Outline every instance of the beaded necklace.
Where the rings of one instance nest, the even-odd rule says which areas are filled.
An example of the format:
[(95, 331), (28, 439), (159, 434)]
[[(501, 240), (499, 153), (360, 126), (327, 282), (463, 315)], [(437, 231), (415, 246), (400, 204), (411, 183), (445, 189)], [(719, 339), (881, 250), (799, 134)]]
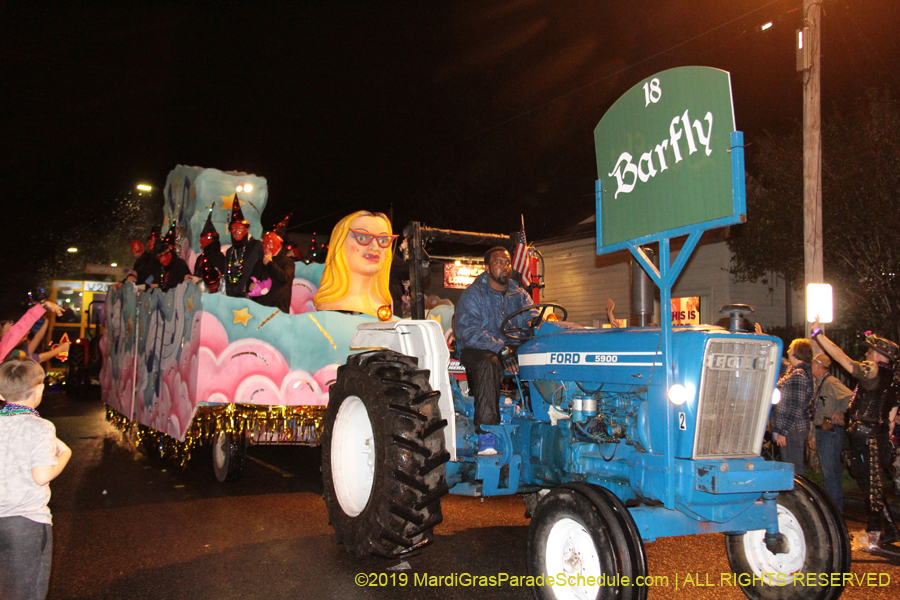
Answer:
[(244, 256), (246, 250), (246, 246), (239, 248), (230, 248), (228, 253), (227, 274), (227, 279), (231, 284), (235, 284), (240, 280), (242, 272)]
[(33, 408), (27, 406), (14, 403), (8, 403), (0, 409), (0, 416), (14, 416), (26, 414), (30, 414), (35, 416), (40, 417), (38, 411)]

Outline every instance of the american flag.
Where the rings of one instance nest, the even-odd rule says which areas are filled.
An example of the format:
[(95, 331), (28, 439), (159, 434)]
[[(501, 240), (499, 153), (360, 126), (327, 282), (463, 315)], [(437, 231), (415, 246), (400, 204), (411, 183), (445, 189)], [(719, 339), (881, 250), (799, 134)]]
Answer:
[(521, 228), (515, 237), (515, 247), (512, 268), (521, 274), (523, 286), (527, 286), (531, 284), (532, 270), (532, 261), (528, 255), (528, 251), (523, 223)]

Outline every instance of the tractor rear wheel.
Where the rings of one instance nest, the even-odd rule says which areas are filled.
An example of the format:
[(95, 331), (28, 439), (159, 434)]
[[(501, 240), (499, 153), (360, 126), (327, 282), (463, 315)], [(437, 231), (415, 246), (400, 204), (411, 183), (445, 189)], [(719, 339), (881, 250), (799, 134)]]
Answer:
[(447, 423), (441, 416), (438, 404), (439, 392), (431, 390), (428, 371), (418, 369), (416, 359), (389, 351), (376, 351), (350, 356), (346, 365), (339, 367), (325, 416), (322, 449), (324, 498), (337, 541), (349, 552), (361, 558), (370, 555), (393, 557), (410, 553), (430, 543), (434, 526), (442, 521), (440, 498), (448, 492), (445, 476), (445, 464), (450, 456), (446, 450), (443, 430)]

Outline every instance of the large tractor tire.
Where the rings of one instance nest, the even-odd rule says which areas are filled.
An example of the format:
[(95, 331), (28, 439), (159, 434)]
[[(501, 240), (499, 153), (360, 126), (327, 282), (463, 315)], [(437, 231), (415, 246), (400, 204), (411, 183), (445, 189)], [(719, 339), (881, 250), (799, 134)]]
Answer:
[[(646, 600), (648, 587), (635, 584), (636, 580), (647, 576), (647, 562), (642, 542), (633, 518), (621, 501), (611, 492), (603, 488), (580, 483), (569, 483), (553, 490), (541, 499), (532, 517), (528, 540), (528, 573), (533, 576), (553, 577), (553, 585), (537, 586), (533, 589), (537, 600)], [(620, 585), (626, 575), (630, 585)]]
[[(726, 547), (729, 562), (745, 595), (752, 600), (831, 600), (840, 597), (843, 591), (843, 574), (850, 572), (850, 544), (846, 527), (834, 503), (817, 485), (802, 477), (796, 475), (794, 490), (778, 493), (777, 502), (779, 532), (787, 537), (788, 547), (786, 554), (772, 554), (764, 542), (764, 530), (750, 531), (744, 534), (727, 536)], [(830, 574), (840, 574), (836, 579), (839, 585), (831, 585)], [(805, 579), (811, 574), (815, 574), (815, 586)], [(795, 579), (800, 576), (804, 577), (803, 583), (795, 586)]]
[(336, 381), (330, 389), (330, 398), (325, 417), (322, 447), (324, 497), (330, 521), (338, 542), (349, 552), (360, 558), (372, 555), (395, 557), (416, 551), (431, 542), (433, 527), (442, 521), (440, 498), (448, 492), (445, 476), (445, 464), (448, 459), (443, 430), (447, 423), (442, 417), (438, 405), (439, 392), (430, 390), (428, 371), (419, 370), (416, 359), (389, 351), (376, 351), (351, 356), (338, 370)]

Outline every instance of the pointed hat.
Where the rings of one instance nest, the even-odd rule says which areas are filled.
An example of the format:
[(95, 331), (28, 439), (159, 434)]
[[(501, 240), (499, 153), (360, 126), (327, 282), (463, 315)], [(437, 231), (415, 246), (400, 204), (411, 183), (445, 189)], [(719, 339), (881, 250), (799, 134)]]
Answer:
[(286, 233), (290, 217), (290, 215), (287, 215), (279, 222), (273, 227), (273, 231), (280, 237), (284, 240)]
[(215, 234), (218, 238), (218, 233), (215, 227), (212, 222), (212, 211), (210, 211), (207, 218), (204, 226), (201, 232), (201, 238), (207, 234)]
[(241, 203), (238, 197), (237, 193), (235, 193), (233, 198), (231, 218), (229, 224), (239, 221), (246, 221), (246, 220), (241, 209)]

